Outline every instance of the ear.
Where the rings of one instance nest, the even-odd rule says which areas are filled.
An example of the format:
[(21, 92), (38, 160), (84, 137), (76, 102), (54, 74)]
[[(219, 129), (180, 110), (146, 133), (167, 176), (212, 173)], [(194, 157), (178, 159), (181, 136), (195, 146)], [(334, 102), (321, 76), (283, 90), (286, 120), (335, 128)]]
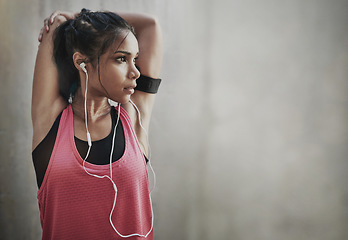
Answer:
[(80, 71), (80, 70), (82, 71), (81, 67), (80, 66), (81, 63), (83, 62), (87, 63), (87, 57), (79, 52), (75, 52), (73, 55), (73, 62), (76, 68)]

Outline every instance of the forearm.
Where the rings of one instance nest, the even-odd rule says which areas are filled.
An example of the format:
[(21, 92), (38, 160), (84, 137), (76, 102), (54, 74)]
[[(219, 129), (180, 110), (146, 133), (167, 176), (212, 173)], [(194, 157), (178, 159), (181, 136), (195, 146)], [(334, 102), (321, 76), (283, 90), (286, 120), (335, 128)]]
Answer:
[(54, 35), (55, 31), (58, 27), (69, 19), (73, 19), (76, 15), (75, 13), (56, 11), (49, 17), (44, 20), (44, 25), (39, 35), (38, 39), (40, 43), (37, 55), (34, 72), (33, 82), (32, 105), (32, 111), (41, 111), (46, 107), (50, 107), (56, 100), (61, 98), (59, 91), (58, 69), (53, 57), (54, 41)]
[(45, 19), (45, 25), (39, 36), (40, 45), (37, 54), (33, 78), (32, 99), (32, 109), (31, 107), (33, 125), (42, 125), (42, 119), (49, 123), (54, 117), (55, 113), (60, 111), (65, 104), (64, 100), (60, 94), (59, 88), (58, 69), (53, 57), (53, 53), (54, 43), (53, 44), (54, 33), (57, 27), (61, 24), (66, 21), (66, 17), (60, 16), (54, 20), (53, 24), (49, 24), (49, 20)]
[(59, 94), (58, 76), (58, 72), (53, 58), (53, 33), (58, 24), (55, 24), (50, 27), (49, 33), (45, 31), (42, 35), (41, 41), (38, 49), (35, 66), (33, 79), (33, 83), (32, 102), (33, 110), (41, 104), (42, 104), (46, 101), (51, 102), (54, 100), (49, 98), (56, 98)]
[(137, 65), (140, 69), (142, 74), (154, 78), (159, 78), (161, 70), (162, 64), (162, 34), (159, 22), (158, 22), (157, 18), (147, 14), (131, 13), (119, 13), (120, 16), (125, 19), (128, 23), (134, 27), (140, 50), (139, 57), (137, 61)]

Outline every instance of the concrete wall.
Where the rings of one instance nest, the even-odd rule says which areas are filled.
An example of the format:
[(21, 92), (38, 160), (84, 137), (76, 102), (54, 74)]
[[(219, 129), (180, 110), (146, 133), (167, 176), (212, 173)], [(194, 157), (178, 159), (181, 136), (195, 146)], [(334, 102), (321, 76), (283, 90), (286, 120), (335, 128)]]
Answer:
[(1, 115), (0, 138), (0, 239), (40, 239), (41, 233), (36, 195), (37, 188), (31, 158), (31, 139), (32, 135), (30, 115), (31, 84), (37, 45), (37, 38), (43, 19), (56, 9), (77, 11), (82, 8), (148, 12), (158, 15), (164, 31), (164, 54), (163, 83), (156, 103), (151, 129), (153, 163), (158, 179), (158, 185), (153, 195), (156, 239), (219, 240), (294, 240), (343, 240), (348, 238), (348, 103), (348, 0), (267, 0), (263, 1), (251, 0), (226, 1), (220, 0), (160, 0), (78, 1), (0, 0), (0, 98)]

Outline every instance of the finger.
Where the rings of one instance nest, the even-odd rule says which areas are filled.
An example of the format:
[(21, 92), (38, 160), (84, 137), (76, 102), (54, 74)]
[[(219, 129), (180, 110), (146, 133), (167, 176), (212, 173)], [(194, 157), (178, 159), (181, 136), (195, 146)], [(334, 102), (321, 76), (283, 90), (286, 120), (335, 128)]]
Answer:
[(49, 19), (49, 23), (52, 24), (53, 23), (56, 16), (59, 15), (60, 15), (60, 11), (56, 11), (52, 13)]
[(44, 28), (46, 31), (47, 33), (49, 30), (49, 26), (47, 17), (44, 21)]
[(67, 20), (76, 18), (76, 16), (80, 13), (74, 13), (61, 11), (57, 11), (53, 14), (55, 15), (52, 15), (53, 18), (57, 17), (59, 15), (65, 17)]
[(67, 19), (72, 19), (76, 18), (79, 13), (66, 12), (62, 12), (59, 14), (63, 16)]
[(38, 39), (39, 42), (43, 41), (42, 40), (44, 28), (41, 28)]

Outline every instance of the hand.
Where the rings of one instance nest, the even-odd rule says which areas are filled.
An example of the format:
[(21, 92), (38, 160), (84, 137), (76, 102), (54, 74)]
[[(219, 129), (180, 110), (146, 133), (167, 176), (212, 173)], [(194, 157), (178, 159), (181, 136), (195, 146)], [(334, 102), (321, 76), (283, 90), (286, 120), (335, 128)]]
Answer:
[(39, 34), (38, 41), (41, 42), (43, 37), (44, 32), (49, 32), (50, 27), (53, 23), (56, 18), (57, 17), (61, 17), (60, 20), (61, 21), (63, 22), (70, 19), (74, 19), (78, 14), (79, 13), (75, 13), (60, 11), (54, 11), (48, 18), (44, 19), (44, 25), (41, 29)]

